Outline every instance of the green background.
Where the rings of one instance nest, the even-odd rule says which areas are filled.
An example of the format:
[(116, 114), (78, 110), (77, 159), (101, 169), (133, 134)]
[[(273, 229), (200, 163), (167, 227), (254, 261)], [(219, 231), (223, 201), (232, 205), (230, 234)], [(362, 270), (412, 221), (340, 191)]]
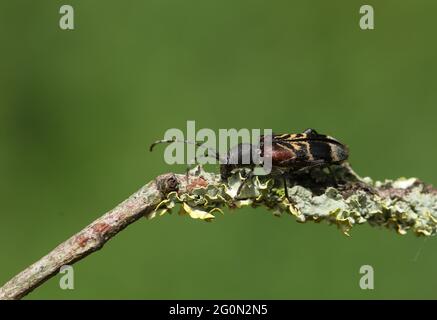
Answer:
[[(163, 147), (150, 154), (146, 147), (171, 127), (185, 130), (186, 120), (195, 120), (198, 128), (271, 128), (275, 132), (295, 132), (311, 127), (340, 139), (350, 145), (352, 166), (361, 175), (381, 179), (414, 175), (436, 185), (435, 165), (437, 160), (435, 141), (437, 55), (435, 1), (294, 1), (224, 0), (34, 1), (2, 0), (0, 6), (0, 283), (4, 282), (161, 173), (185, 170), (185, 166), (168, 166), (163, 159)], [(276, 218), (262, 208), (229, 212), (212, 223), (200, 222), (174, 214), (150, 221), (139, 221), (114, 238), (101, 250), (75, 265), (75, 289), (63, 291), (59, 287), (59, 274), (30, 295), (29, 299), (69, 299), (258, 298), (262, 299), (319, 298), (437, 298), (436, 240), (398, 235), (392, 231), (364, 226), (353, 228), (350, 239), (332, 226), (324, 224), (297, 224), (291, 216)], [(375, 9), (375, 31), (363, 31), (358, 27), (359, 9), (362, 4), (373, 4)], [(75, 10), (75, 31), (62, 31), (58, 26), (61, 4), (72, 4)], [(359, 268), (367, 263), (375, 268), (375, 290), (361, 290)]]

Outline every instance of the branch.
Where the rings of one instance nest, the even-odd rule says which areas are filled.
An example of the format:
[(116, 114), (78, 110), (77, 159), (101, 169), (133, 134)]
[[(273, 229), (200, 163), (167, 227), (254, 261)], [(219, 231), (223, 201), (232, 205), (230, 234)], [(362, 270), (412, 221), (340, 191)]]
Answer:
[(145, 215), (153, 211), (157, 204), (162, 200), (164, 196), (160, 189), (164, 190), (167, 184), (175, 182), (172, 174), (159, 176), (155, 181), (150, 182), (113, 209), (58, 246), (49, 253), (17, 275), (0, 288), (0, 300), (5, 299), (19, 299), (27, 294), (58, 273), (60, 269), (63, 265), (70, 265), (99, 249), (110, 239), (130, 224), (136, 221)]
[(381, 182), (374, 182), (369, 178), (359, 178), (346, 163), (341, 166), (333, 166), (328, 170), (313, 170), (287, 177), (288, 197), (285, 195), (283, 179), (278, 176), (256, 177), (250, 180), (245, 178), (245, 170), (238, 171), (226, 181), (222, 181), (219, 175), (207, 172), (198, 167), (190, 171), (189, 175), (175, 174), (171, 173), (162, 175), (146, 185), (123, 202), (76, 234), (10, 280), (0, 290), (0, 299), (20, 299), (58, 273), (62, 266), (71, 264), (102, 248), (105, 243), (129, 225), (144, 216), (150, 219), (171, 212), (176, 205), (181, 203), (180, 214), (186, 214), (195, 219), (209, 221), (214, 219), (217, 211), (222, 212), (221, 208), (237, 209), (246, 206), (265, 206), (277, 216), (287, 213), (295, 217), (298, 222), (323, 221), (337, 225), (347, 236), (354, 225), (368, 223), (373, 226), (383, 226), (395, 230), (400, 234), (405, 234), (410, 229), (417, 235), (431, 236), (437, 232), (437, 190), (421, 182), (415, 178)]

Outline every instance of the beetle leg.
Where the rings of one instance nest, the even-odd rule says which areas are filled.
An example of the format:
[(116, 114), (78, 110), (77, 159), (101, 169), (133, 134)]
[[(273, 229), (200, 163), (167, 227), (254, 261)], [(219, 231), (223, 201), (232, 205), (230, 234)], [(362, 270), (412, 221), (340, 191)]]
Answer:
[(286, 175), (284, 174), (283, 173), (282, 178), (283, 178), (284, 190), (285, 195), (291, 207), (297, 212), (299, 212), (299, 210), (296, 206), (296, 202), (289, 196), (287, 184)]
[(320, 159), (321, 160), (316, 160), (314, 161), (310, 164), (301, 168), (300, 168), (293, 172), (294, 173), (300, 173), (304, 171), (313, 169), (317, 167), (324, 166), (322, 165), (326, 164), (324, 160)]
[(286, 197), (291, 204), (292, 202), (292, 201), (289, 195), (288, 191), (287, 182), (285, 174), (283, 174), (282, 177), (283, 181), (284, 191)]
[(187, 184), (188, 186), (190, 182), (189, 181), (189, 174), (190, 166), (187, 166), (186, 171), (186, 178)]
[[(191, 165), (187, 165), (186, 172), (186, 179), (188, 185), (189, 183), (189, 172), (191, 169)], [(196, 155), (195, 154), (194, 161), (194, 165), (195, 163), (198, 167), (202, 168), (202, 165), (198, 163), (198, 159)]]
[(239, 195), (243, 187), (247, 182), (247, 180), (253, 179), (251, 178), (254, 176), (253, 172), (254, 172), (252, 168), (251, 167), (250, 171), (244, 179), (237, 190), (237, 192), (235, 197), (237, 198)]
[(337, 177), (336, 173), (332, 170), (331, 166), (328, 166), (327, 169), (329, 173), (333, 180), (334, 180), (335, 186), (339, 186), (341, 185), (337, 178)]

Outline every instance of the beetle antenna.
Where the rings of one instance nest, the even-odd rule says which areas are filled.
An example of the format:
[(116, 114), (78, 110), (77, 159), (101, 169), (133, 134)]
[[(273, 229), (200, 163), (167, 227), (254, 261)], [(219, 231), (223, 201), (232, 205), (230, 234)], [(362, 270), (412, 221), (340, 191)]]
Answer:
[(221, 163), (222, 163), (222, 159), (219, 154), (216, 150), (205, 146), (202, 143), (193, 141), (185, 140), (171, 139), (167, 139), (169, 140), (158, 140), (151, 144), (149, 150), (152, 151), (155, 146), (159, 144), (166, 143), (170, 144), (171, 143), (179, 143), (192, 144), (197, 146), (208, 150), (208, 156), (209, 156), (213, 155), (215, 159)]

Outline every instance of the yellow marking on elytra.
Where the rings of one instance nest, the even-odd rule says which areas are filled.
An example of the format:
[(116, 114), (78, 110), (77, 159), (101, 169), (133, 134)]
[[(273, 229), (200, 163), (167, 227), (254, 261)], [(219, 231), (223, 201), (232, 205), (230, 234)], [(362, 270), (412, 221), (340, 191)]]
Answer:
[(295, 143), (297, 144), (293, 144), (294, 149), (298, 151), (302, 149), (302, 144), (300, 143)]
[(340, 160), (338, 156), (338, 151), (339, 147), (333, 144), (328, 144), (330, 145), (330, 149), (331, 159), (335, 162), (339, 161)]
[(314, 160), (314, 156), (313, 155), (310, 151), (310, 144), (308, 143), (306, 143), (306, 153), (309, 161), (313, 161)]

